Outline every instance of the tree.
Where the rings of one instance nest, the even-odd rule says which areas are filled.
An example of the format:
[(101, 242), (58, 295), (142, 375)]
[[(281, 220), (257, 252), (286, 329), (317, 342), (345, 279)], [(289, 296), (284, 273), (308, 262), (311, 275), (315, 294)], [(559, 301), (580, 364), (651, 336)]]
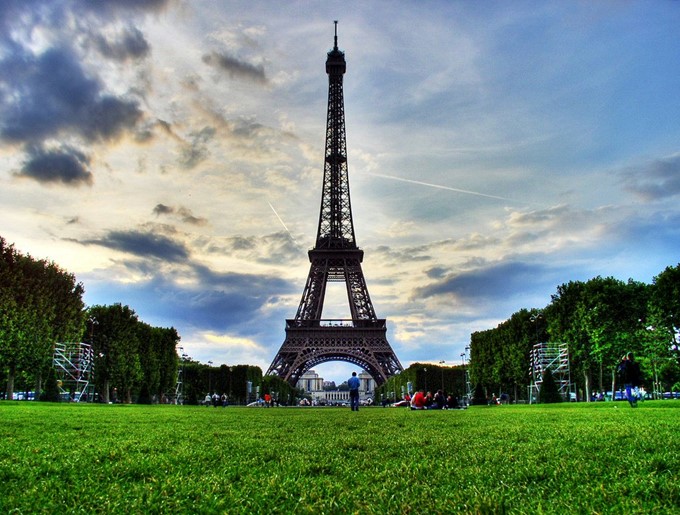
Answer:
[(668, 267), (660, 274), (654, 278), (652, 292), (650, 298), (651, 305), (655, 308), (656, 320), (669, 334), (669, 350), (672, 357), (680, 364), (680, 264), (674, 267)]
[(40, 394), (39, 400), (49, 402), (60, 402), (60, 392), (57, 381), (56, 372), (54, 367), (50, 367), (47, 374), (45, 387), (44, 391)]
[(590, 387), (590, 343), (579, 322), (580, 301), (585, 289), (585, 282), (571, 282), (558, 286), (557, 293), (551, 296), (552, 301), (543, 311), (547, 324), (550, 340), (557, 342), (567, 342), (569, 346), (570, 366), (574, 373), (574, 379), (578, 373), (583, 376), (586, 392)]
[(176, 352), (176, 347), (179, 343), (179, 336), (174, 328), (165, 328), (153, 327), (140, 321), (136, 327), (137, 336), (139, 343), (139, 356), (142, 376), (140, 385), (138, 402), (143, 403), (160, 402), (170, 390), (175, 386), (176, 382), (178, 363), (178, 358)]
[(137, 387), (141, 381), (143, 376), (139, 351), (140, 347), (139, 338), (138, 317), (132, 309), (119, 303), (109, 306), (91, 306), (88, 312), (89, 316), (97, 320), (97, 332), (94, 339), (93, 348), (95, 355), (95, 380), (97, 389), (103, 397), (104, 402), (109, 402), (112, 388), (116, 388), (119, 400), (127, 403), (132, 402), (133, 389)]
[(25, 373), (34, 379), (38, 396), (41, 386), (43, 373), (50, 368), (54, 343), (58, 341), (76, 341), (83, 330), (85, 318), (82, 297), (84, 289), (81, 283), (77, 283), (75, 277), (52, 262), (34, 259), (17, 251), (0, 236), (0, 366), (7, 369), (7, 398), (13, 398), (15, 377), (20, 373)]
[(488, 403), (486, 394), (483, 387), (481, 383), (477, 383), (474, 389), (473, 393), (473, 397), (471, 403), (473, 405), (485, 405)]
[(665, 390), (670, 390), (673, 384), (678, 381), (680, 366), (680, 265), (673, 267), (668, 267), (660, 274), (654, 278), (649, 297), (647, 322), (645, 327), (640, 328), (638, 339), (642, 344), (643, 349), (639, 356), (643, 371), (647, 369), (652, 375), (653, 381), (653, 391), (656, 395)]
[(539, 403), (557, 403), (562, 402), (562, 400), (557, 383), (550, 368), (547, 368), (544, 372), (542, 378), (542, 383), (539, 392), (538, 399)]
[(590, 398), (593, 374), (597, 374), (599, 389), (606, 389), (604, 371), (610, 371), (612, 381), (615, 368), (622, 354), (628, 351), (636, 351), (640, 348), (636, 338), (646, 318), (646, 308), (648, 291), (646, 285), (630, 280), (626, 283), (613, 278), (597, 277), (586, 282), (571, 282), (558, 287), (557, 294), (552, 296), (552, 303), (544, 310), (549, 326), (549, 332), (552, 342), (568, 342), (571, 366), (575, 373), (583, 378), (583, 385), (586, 398)]

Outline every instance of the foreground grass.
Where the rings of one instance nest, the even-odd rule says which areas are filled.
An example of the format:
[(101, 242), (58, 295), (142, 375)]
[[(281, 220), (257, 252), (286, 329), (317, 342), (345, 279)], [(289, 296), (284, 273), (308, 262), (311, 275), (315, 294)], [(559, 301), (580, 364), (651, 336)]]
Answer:
[(325, 408), (214, 408), (167, 406), (54, 405), (38, 403), (0, 403), (0, 513), (452, 513), (680, 513), (680, 401), (646, 401), (636, 411), (621, 403), (526, 406), (474, 407), (466, 411), (413, 412), (405, 409), (371, 408), (354, 413), (347, 409)]

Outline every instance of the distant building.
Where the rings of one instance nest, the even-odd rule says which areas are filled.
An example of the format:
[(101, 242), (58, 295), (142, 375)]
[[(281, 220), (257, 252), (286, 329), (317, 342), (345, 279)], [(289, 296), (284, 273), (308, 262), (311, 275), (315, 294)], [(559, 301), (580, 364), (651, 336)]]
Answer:
[[(327, 391), (322, 388), (330, 383), (324, 381), (314, 370), (310, 370), (301, 376), (295, 387), (302, 389), (305, 393), (310, 395), (314, 403), (321, 403), (319, 404), (342, 402), (349, 402), (349, 390), (337, 390)], [(375, 381), (367, 372), (362, 370), (358, 376), (360, 380), (360, 401), (369, 399), (373, 400), (375, 385)]]

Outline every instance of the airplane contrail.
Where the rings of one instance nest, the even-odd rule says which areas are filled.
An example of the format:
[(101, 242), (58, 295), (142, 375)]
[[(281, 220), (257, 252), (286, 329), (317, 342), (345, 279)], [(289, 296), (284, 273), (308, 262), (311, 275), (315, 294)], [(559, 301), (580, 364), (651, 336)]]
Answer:
[(397, 177), (388, 175), (368, 172), (368, 175), (409, 183), (425, 186), (461, 193), (473, 195), (516, 203), (528, 204), (525, 202), (504, 197), (486, 194), (478, 192), (466, 190), (419, 181)]
[(299, 245), (288, 228), (287, 227), (284, 222), (270, 202), (268, 202), (269, 207), (270, 207), (281, 224), (289, 235), (291, 239), (295, 244), (295, 245), (299, 246)]

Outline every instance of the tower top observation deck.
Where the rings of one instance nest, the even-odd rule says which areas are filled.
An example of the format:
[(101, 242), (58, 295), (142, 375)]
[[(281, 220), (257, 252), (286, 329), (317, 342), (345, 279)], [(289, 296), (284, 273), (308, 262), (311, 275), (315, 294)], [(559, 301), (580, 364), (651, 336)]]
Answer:
[(330, 75), (343, 75), (346, 71), (346, 64), (344, 52), (340, 51), (338, 47), (337, 25), (338, 21), (334, 21), (335, 27), (334, 46), (332, 50), (328, 52), (326, 64), (326, 73)]

